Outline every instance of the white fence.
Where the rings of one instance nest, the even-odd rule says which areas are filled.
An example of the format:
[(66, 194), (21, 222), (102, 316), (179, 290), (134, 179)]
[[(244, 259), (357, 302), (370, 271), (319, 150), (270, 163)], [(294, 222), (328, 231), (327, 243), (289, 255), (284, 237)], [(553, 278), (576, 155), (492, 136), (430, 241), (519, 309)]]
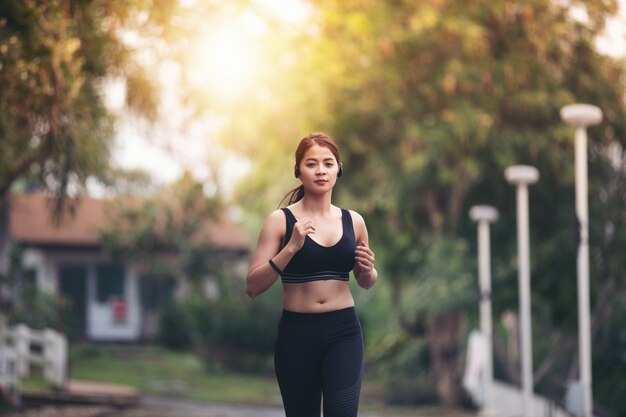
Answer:
[[(522, 394), (520, 388), (500, 381), (494, 381), (493, 392), (495, 400), (493, 404), (495, 415), (499, 417), (518, 417), (523, 415)], [(532, 399), (531, 407), (532, 411), (529, 415), (537, 417), (572, 417), (573, 415), (556, 404), (552, 401), (539, 395), (535, 394)]]
[(33, 330), (24, 325), (17, 325), (9, 330), (6, 335), (0, 335), (0, 387), (13, 391), (19, 391), (20, 379), (29, 375), (32, 365), (42, 367), (44, 378), (60, 388), (65, 386), (67, 375), (67, 339), (61, 334), (48, 328), (42, 331)]
[(19, 379), (17, 355), (14, 349), (11, 348), (5, 344), (0, 343), (0, 389), (13, 392), (17, 390), (19, 386)]
[[(463, 384), (477, 406), (481, 407), (481, 414), (486, 416), (509, 417), (519, 417), (525, 415), (531, 415), (535, 417), (571, 417), (575, 415), (553, 401), (538, 394), (533, 394), (529, 404), (524, 404), (523, 393), (519, 387), (491, 378), (488, 382), (485, 373), (485, 367), (487, 352), (487, 340), (479, 331), (472, 331), (469, 336), (466, 360), (466, 367), (463, 379)], [(490, 404), (486, 404), (487, 384), (489, 384), (491, 389)]]

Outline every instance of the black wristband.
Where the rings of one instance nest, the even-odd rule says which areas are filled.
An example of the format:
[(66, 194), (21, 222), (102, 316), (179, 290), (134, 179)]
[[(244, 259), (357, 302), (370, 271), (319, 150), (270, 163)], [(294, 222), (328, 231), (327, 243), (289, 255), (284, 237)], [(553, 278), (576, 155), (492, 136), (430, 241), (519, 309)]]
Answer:
[(270, 258), (269, 262), (270, 266), (280, 275), (282, 275), (282, 271)]

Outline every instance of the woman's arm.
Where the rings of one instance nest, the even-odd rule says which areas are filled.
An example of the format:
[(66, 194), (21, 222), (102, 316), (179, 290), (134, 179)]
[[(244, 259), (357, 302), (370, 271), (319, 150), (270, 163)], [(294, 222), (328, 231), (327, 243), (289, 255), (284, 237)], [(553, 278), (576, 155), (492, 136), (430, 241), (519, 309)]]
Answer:
[(264, 224), (260, 233), (256, 248), (253, 254), (246, 281), (246, 292), (250, 298), (254, 298), (269, 289), (277, 279), (279, 275), (269, 262), (271, 260), (278, 269), (282, 271), (287, 265), (296, 252), (301, 249), (306, 235), (315, 231), (315, 224), (307, 218), (300, 219), (294, 226), (289, 242), (281, 250), (281, 241), (286, 232), (286, 221), (284, 213), (280, 210), (276, 210), (269, 215)]
[[(246, 293), (250, 298), (254, 298), (264, 292), (272, 286), (279, 276), (269, 263), (269, 260), (277, 256), (280, 249), (281, 238), (284, 234), (285, 226), (285, 217), (278, 209), (269, 215), (264, 223), (257, 242), (257, 245), (253, 254), (247, 276), (246, 285)], [(279, 266), (277, 258), (273, 261)], [(279, 268), (284, 268), (281, 262)]]
[(368, 289), (374, 285), (378, 279), (378, 273), (374, 266), (375, 255), (368, 245), (368, 232), (363, 218), (357, 213), (351, 210), (355, 232), (355, 236), (357, 243), (357, 248), (355, 252), (355, 258), (356, 262), (353, 271), (358, 284), (363, 288)]

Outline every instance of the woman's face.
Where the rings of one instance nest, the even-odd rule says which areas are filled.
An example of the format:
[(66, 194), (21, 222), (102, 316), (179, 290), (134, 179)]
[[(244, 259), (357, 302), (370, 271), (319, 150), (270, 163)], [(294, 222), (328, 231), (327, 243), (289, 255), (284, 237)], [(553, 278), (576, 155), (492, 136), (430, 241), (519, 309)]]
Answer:
[(307, 192), (319, 193), (317, 192), (326, 192), (332, 190), (336, 182), (339, 169), (339, 166), (335, 157), (329, 148), (317, 145), (314, 145), (306, 151), (299, 165), (300, 175), (299, 177)]

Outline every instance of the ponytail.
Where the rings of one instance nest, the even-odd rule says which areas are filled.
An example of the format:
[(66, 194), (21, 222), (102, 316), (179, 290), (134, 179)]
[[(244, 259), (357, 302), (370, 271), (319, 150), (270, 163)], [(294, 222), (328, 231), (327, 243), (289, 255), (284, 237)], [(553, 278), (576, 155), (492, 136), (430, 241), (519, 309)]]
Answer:
[(291, 205), (300, 200), (304, 197), (304, 187), (305, 186), (301, 185), (289, 191), (281, 200), (279, 204), (279, 207), (283, 205), (283, 202), (287, 201), (287, 205)]

